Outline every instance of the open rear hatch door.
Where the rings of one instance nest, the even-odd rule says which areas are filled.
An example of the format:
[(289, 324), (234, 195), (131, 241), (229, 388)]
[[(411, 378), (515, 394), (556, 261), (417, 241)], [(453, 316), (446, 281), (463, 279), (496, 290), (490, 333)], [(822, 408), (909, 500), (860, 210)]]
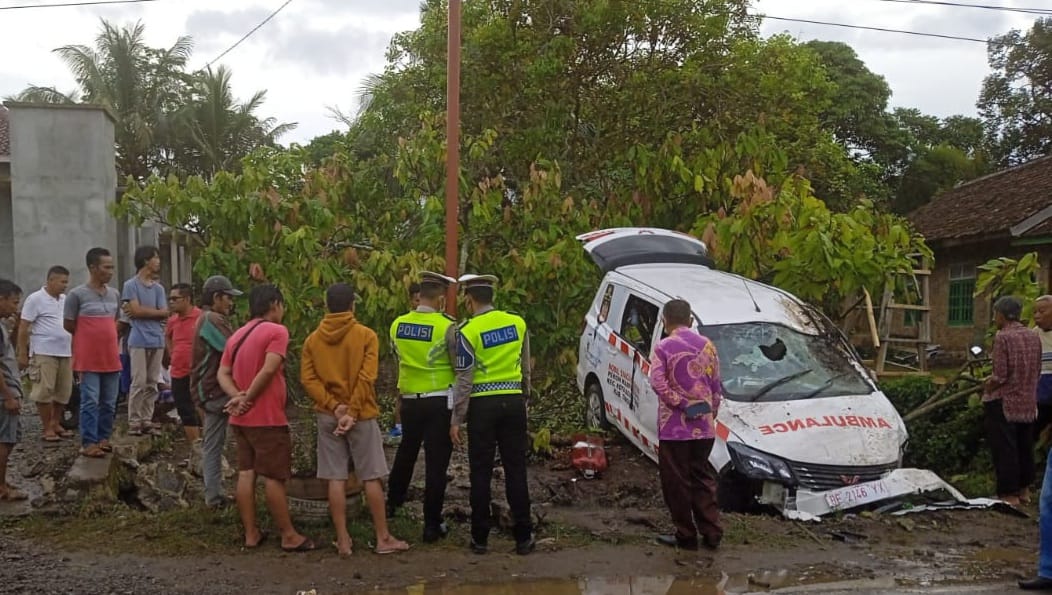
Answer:
[(626, 266), (642, 264), (694, 264), (714, 268), (714, 264), (704, 243), (696, 238), (680, 232), (656, 228), (612, 228), (579, 235), (576, 239), (581, 241), (585, 250), (604, 273)]

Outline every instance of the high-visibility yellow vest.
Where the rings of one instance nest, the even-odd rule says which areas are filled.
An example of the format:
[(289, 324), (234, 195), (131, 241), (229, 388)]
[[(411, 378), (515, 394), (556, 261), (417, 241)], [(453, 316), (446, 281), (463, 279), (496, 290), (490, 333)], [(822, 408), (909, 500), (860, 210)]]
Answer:
[(523, 394), (521, 359), (522, 351), (527, 332), (525, 321), (517, 315), (497, 310), (492, 310), (469, 319), (459, 330), (460, 339), (470, 345), (470, 352), (462, 347), (458, 351), (458, 359), (467, 360), (458, 362), (458, 368), (465, 368), (473, 363), (474, 369), (472, 397), (508, 394)]
[(391, 324), (390, 337), (398, 352), (399, 362), (398, 388), (403, 394), (428, 393), (446, 390), (454, 383), (455, 375), (445, 339), (448, 328), (455, 322), (441, 312), (423, 312), (413, 311), (398, 318)]

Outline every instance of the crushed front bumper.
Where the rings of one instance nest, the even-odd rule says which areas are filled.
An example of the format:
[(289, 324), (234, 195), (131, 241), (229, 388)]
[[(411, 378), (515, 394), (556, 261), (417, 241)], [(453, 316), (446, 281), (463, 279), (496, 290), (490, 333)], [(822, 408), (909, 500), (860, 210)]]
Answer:
[(772, 482), (764, 482), (760, 503), (776, 507), (788, 518), (798, 520), (817, 520), (822, 516), (839, 511), (843, 511), (878, 502), (917, 494), (943, 491), (958, 502), (967, 502), (966, 498), (957, 490), (933, 472), (920, 469), (904, 468), (890, 471), (878, 479), (826, 491), (813, 491), (803, 487), (791, 488)]

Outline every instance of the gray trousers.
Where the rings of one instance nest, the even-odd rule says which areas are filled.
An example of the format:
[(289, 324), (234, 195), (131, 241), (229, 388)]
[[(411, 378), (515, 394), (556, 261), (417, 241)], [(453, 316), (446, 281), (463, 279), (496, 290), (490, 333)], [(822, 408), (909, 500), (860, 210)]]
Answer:
[(228, 420), (228, 415), (221, 410), (226, 403), (227, 399), (215, 399), (204, 404), (205, 413), (203, 427), (202, 452), (202, 474), (205, 490), (205, 502), (209, 507), (224, 504), (226, 500), (223, 494), (222, 485), (222, 464), (223, 454), (226, 443)]

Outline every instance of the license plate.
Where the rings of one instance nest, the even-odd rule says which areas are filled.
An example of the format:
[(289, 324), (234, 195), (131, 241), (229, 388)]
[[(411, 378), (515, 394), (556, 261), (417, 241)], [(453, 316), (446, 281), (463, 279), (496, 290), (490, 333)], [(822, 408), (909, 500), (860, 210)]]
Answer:
[(878, 480), (841, 488), (827, 492), (824, 497), (831, 509), (843, 509), (878, 501), (889, 496), (891, 492), (884, 480)]

